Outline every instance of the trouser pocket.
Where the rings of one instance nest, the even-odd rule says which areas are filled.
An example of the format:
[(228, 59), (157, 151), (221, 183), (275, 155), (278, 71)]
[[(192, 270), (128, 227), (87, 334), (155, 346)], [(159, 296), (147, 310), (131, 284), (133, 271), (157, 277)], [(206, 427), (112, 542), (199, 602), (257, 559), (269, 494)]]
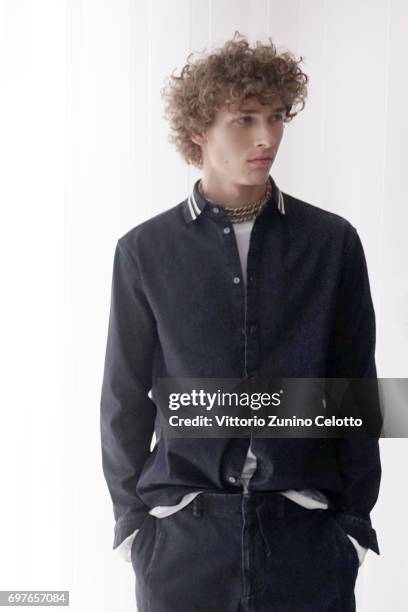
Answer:
[(337, 541), (339, 549), (341, 555), (345, 556), (350, 562), (353, 565), (358, 569), (359, 565), (359, 559), (357, 551), (355, 547), (349, 538), (346, 531), (338, 521), (334, 517), (330, 517), (333, 524), (334, 529), (337, 535)]
[(190, 506), (156, 521), (156, 535), (145, 533), (145, 540), (142, 544), (149, 544), (150, 562), (144, 550), (141, 559), (136, 559), (139, 549), (135, 548), (134, 555), (135, 563), (140, 563), (144, 582), (139, 581), (139, 609), (143, 612), (207, 612), (220, 609), (224, 612), (235, 612), (238, 608), (241, 595), (241, 514), (204, 514), (195, 517)]
[(160, 528), (160, 519), (149, 514), (142, 525), (139, 531), (136, 535), (132, 543), (131, 552), (131, 560), (138, 582), (142, 585), (147, 585), (155, 560), (157, 557), (162, 535)]

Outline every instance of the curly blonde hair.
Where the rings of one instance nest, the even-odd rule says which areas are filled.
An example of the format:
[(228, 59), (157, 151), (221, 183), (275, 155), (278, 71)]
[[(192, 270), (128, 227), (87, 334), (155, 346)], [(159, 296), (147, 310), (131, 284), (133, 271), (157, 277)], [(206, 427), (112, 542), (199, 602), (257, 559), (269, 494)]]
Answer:
[(194, 62), (190, 60), (192, 53), (187, 57), (187, 64), (183, 67), (179, 76), (173, 74), (165, 80), (167, 84), (160, 90), (165, 103), (165, 118), (169, 121), (171, 131), (169, 139), (187, 163), (202, 169), (201, 147), (190, 139), (192, 134), (204, 132), (214, 121), (217, 111), (225, 106), (229, 108), (239, 108), (243, 101), (255, 95), (261, 104), (272, 104), (279, 99), (283, 104), (286, 110), (284, 121), (289, 122), (304, 108), (307, 95), (308, 76), (297, 66), (304, 58), (297, 60), (289, 51), (278, 54), (275, 46), (269, 37), (270, 44), (262, 44), (259, 40), (252, 49), (245, 36), (235, 31), (233, 38), (225, 43), (222, 47)]

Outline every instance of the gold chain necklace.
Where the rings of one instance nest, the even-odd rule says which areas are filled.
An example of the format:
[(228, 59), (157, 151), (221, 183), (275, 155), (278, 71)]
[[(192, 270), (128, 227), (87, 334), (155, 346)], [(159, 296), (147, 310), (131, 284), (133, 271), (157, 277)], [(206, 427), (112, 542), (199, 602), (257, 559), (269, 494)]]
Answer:
[[(265, 193), (261, 199), (254, 203), (238, 207), (231, 207), (223, 206), (223, 208), (229, 216), (232, 223), (241, 223), (253, 219), (259, 212), (265, 203), (269, 200), (272, 190), (270, 181), (268, 180)], [(217, 204), (206, 196), (203, 190), (201, 179), (198, 185), (200, 192), (206, 200), (213, 204)]]

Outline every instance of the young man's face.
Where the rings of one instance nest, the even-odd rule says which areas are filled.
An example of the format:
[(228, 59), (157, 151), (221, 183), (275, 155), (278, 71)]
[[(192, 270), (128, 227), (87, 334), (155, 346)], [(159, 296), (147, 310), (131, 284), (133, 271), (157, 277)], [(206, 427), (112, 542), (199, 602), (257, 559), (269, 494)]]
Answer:
[[(218, 111), (213, 123), (204, 135), (193, 138), (194, 142), (200, 145), (202, 149), (204, 174), (243, 185), (258, 185), (266, 182), (270, 168), (276, 156), (283, 135), (285, 111), (282, 103), (278, 100), (273, 105), (263, 105), (254, 97), (243, 102), (240, 109), (229, 110), (225, 107)], [(268, 158), (263, 161), (250, 161), (257, 158)]]

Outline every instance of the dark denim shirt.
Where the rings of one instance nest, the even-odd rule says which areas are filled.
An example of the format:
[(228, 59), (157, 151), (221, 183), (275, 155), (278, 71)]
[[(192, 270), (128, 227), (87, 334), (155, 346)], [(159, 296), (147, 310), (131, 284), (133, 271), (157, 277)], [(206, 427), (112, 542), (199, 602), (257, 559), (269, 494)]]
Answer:
[[(244, 282), (233, 227), (224, 209), (204, 199), (196, 181), (191, 195), (184, 201), (129, 230), (118, 240), (114, 256), (109, 325), (101, 398), (101, 432), (103, 469), (112, 500), (115, 519), (114, 549), (144, 521), (150, 508), (177, 504), (185, 494), (194, 491), (237, 492), (239, 479), (249, 446), (250, 438), (172, 438), (160, 435), (160, 411), (154, 399), (158, 378), (343, 378), (375, 378), (375, 320), (363, 247), (355, 228), (345, 219), (280, 191), (271, 176), (272, 190), (269, 200), (257, 216), (251, 234), (247, 265), (247, 286)], [(378, 439), (301, 439), (253, 438), (252, 449), (257, 458), (257, 468), (249, 483), (252, 491), (319, 489), (329, 499), (342, 526), (362, 544), (379, 554), (376, 532), (371, 525), (370, 513), (378, 497), (381, 473)], [(152, 434), (155, 430), (157, 442), (151, 451)]]

